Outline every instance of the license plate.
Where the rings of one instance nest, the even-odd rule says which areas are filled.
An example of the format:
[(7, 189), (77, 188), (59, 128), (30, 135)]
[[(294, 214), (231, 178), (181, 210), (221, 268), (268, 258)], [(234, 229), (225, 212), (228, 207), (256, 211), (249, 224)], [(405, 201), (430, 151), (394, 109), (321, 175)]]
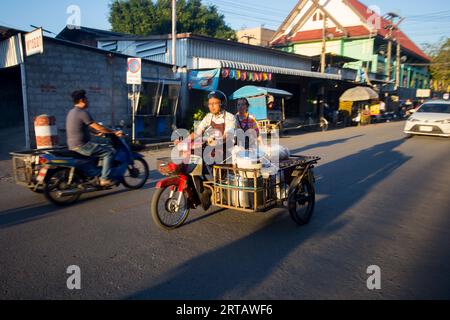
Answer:
[(430, 132), (434, 129), (432, 127), (428, 126), (420, 126), (420, 131), (429, 132)]
[(48, 171), (48, 168), (42, 168), (39, 173), (37, 179), (38, 183), (40, 184), (44, 182), (46, 175)]

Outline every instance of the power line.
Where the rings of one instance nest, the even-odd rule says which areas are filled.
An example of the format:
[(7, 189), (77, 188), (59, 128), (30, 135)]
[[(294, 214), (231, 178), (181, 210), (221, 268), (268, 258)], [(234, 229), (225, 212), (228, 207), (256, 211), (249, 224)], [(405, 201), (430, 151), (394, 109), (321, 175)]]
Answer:
[(437, 16), (444, 14), (450, 14), (450, 10), (442, 10), (444, 11), (440, 11), (428, 13), (421, 14), (415, 15), (404, 16), (408, 19), (413, 18), (417, 18), (429, 16), (434, 16), (439, 15)]
[(240, 10), (227, 9), (223, 9), (219, 7), (218, 10), (219, 12), (226, 13), (232, 15), (241, 17), (257, 19), (260, 21), (269, 21), (280, 24), (282, 23), (282, 20), (274, 18), (272, 17), (274, 16), (268, 16), (267, 14), (255, 12), (251, 14), (245, 14)]
[(222, 14), (227, 14), (240, 17), (244, 17), (248, 20), (253, 20), (259, 22), (270, 22), (280, 24), (283, 22), (280, 20), (271, 19), (266, 17), (260, 17), (253, 15), (243, 14), (232, 11), (224, 10), (219, 8), (219, 12), (224, 13)]
[(281, 14), (286, 15), (290, 12), (286, 10), (281, 10), (278, 8), (266, 6), (261, 6), (263, 5), (258, 4), (258, 8), (251, 5), (248, 5), (242, 2), (227, 0), (210, 0), (210, 2), (214, 2), (223, 3), (224, 5), (238, 7), (245, 8), (254, 11), (259, 11), (265, 13), (270, 12), (272, 13), (277, 12)]
[[(216, 6), (219, 12), (225, 13), (231, 15), (248, 18), (251, 18), (251, 20), (258, 20), (258, 22), (264, 21), (269, 21), (277, 24), (281, 24), (284, 20), (275, 18), (273, 15), (269, 14), (267, 10), (271, 10), (273, 9), (262, 10), (259, 8), (255, 8), (244, 4), (230, 3), (232, 2), (223, 1), (224, 3), (227, 2), (226, 8), (222, 8), (222, 6), (219, 6), (211, 0), (209, 0), (208, 4)], [(280, 11), (280, 15), (286, 15), (289, 13)], [(245, 11), (246, 13), (242, 13)]]

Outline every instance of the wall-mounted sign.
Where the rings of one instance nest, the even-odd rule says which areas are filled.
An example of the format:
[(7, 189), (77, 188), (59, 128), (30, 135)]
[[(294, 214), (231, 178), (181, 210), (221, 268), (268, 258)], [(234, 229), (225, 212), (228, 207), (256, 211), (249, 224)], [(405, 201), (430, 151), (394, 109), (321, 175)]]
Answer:
[(189, 72), (189, 84), (188, 82), (189, 89), (193, 89), (211, 91), (217, 90), (219, 82), (220, 76), (220, 69), (214, 69), (212, 70), (197, 71), (195, 70)]
[(132, 85), (141, 85), (142, 83), (142, 62), (140, 58), (129, 58), (128, 61), (127, 80), (127, 84)]
[(419, 98), (429, 98), (431, 95), (431, 90), (429, 89), (417, 89), (416, 93), (416, 97)]
[(26, 54), (27, 56), (31, 56), (37, 54), (41, 54), (44, 52), (43, 35), (43, 29), (39, 28), (25, 35), (25, 44)]

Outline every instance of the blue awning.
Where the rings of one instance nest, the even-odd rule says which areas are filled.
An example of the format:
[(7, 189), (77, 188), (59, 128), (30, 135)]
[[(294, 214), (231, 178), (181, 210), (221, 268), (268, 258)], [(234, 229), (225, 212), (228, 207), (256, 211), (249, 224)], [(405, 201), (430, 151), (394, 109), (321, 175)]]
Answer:
[(269, 94), (275, 97), (282, 97), (289, 98), (293, 96), (293, 94), (283, 90), (272, 88), (261, 87), (251, 86), (246, 86), (234, 92), (230, 97), (230, 100), (234, 100), (242, 98), (246, 98)]

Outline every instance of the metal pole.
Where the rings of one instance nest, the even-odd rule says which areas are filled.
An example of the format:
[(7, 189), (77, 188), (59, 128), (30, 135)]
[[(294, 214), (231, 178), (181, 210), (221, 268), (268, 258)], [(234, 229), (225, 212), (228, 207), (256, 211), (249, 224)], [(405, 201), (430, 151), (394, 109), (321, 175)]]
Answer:
[(20, 65), (21, 76), (22, 94), (23, 107), (24, 119), (25, 142), (25, 149), (31, 149), (30, 134), (30, 128), (29, 117), (27, 87), (26, 72), (25, 63), (23, 58), (24, 56), (24, 52), (22, 42), (22, 34), (19, 34), (18, 37), (20, 52), (23, 61)]
[(174, 66), (174, 71), (175, 73), (177, 68), (176, 53), (176, 49), (177, 31), (177, 27), (176, 29), (177, 23), (176, 4), (176, 0), (172, 0), (172, 63)]
[(324, 17), (324, 20), (322, 34), (322, 45), (321, 64), (321, 73), (325, 73), (326, 63), (326, 33), (327, 21), (327, 17), (325, 13), (323, 13)]
[(22, 87), (22, 94), (23, 106), (24, 118), (25, 140), (25, 145), (26, 149), (31, 149), (30, 136), (29, 118), (28, 107), (27, 87), (26, 84), (26, 72), (24, 63), (21, 63), (20, 66), (21, 73)]
[(135, 137), (136, 139), (135, 130), (135, 117), (136, 109), (135, 105), (136, 97), (136, 86), (134, 83), (132, 86), (132, 139), (133, 145), (135, 142)]

